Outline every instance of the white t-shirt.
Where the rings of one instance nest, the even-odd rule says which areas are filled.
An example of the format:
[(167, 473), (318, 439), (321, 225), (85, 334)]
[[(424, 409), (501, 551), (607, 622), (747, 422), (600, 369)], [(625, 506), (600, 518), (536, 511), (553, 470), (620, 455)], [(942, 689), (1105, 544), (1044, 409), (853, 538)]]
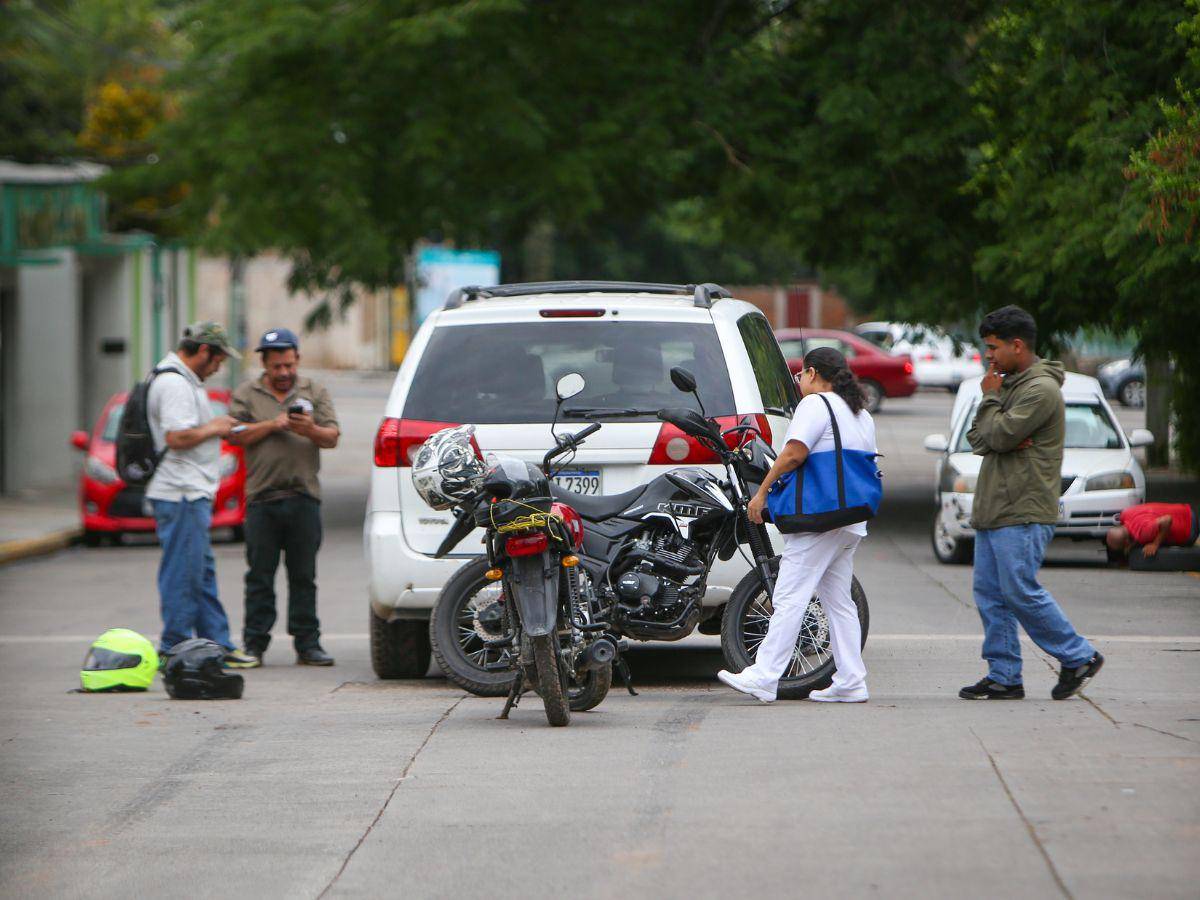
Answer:
[[(158, 375), (151, 384), (148, 396), (148, 418), (156, 449), (161, 452), (166, 445), (165, 436), (166, 432), (190, 429), (206, 423), (214, 417), (207, 393), (201, 381), (173, 351), (158, 364), (158, 368), (171, 367), (183, 375), (168, 372)], [(219, 482), (221, 439), (215, 436), (187, 450), (169, 449), (160, 461), (144, 493), (148, 498), (175, 502), (215, 497)]]
[[(796, 409), (786, 434), (785, 441), (797, 440), (805, 444), (810, 453), (833, 451), (835, 447), (829, 410), (821, 398), (828, 400), (834, 414), (837, 418), (843, 449), (877, 452), (875, 429), (872, 417), (865, 409), (854, 415), (844, 400), (834, 392), (824, 392), (819, 395), (811, 394), (804, 397)], [(844, 530), (850, 533), (863, 536), (867, 534), (866, 522), (846, 526)]]

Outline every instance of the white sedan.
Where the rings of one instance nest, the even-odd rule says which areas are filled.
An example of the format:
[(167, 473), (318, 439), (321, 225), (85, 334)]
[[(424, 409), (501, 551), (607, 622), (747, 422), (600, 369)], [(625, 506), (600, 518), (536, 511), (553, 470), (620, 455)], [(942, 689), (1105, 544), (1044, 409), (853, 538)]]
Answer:
[[(1120, 511), (1145, 500), (1145, 477), (1132, 449), (1153, 443), (1153, 435), (1145, 429), (1136, 429), (1127, 437), (1121, 429), (1096, 378), (1068, 372), (1062, 389), (1066, 406), (1066, 426), (1061, 492), (1055, 536), (1077, 539), (1102, 539)], [(980, 377), (964, 381), (957, 394), (950, 421), (950, 434), (931, 434), (924, 439), (925, 450), (939, 454), (936, 466), (936, 511), (933, 522), (932, 541), (936, 557), (942, 563), (967, 563), (973, 558), (974, 532), (970, 524), (973, 496), (983, 457), (973, 454), (966, 437), (981, 399)]]
[(984, 369), (979, 349), (969, 342), (954, 338), (938, 327), (889, 322), (868, 322), (855, 327), (855, 331), (895, 355), (906, 354), (911, 357), (914, 367), (914, 377), (921, 388), (943, 388), (953, 392), (969, 378), (982, 376)]

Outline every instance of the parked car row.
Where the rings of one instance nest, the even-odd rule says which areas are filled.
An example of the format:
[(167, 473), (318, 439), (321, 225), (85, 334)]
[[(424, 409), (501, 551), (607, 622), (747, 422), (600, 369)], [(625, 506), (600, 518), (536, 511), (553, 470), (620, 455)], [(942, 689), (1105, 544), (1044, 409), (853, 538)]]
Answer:
[[(85, 542), (94, 546), (106, 537), (115, 540), (125, 533), (149, 533), (155, 531), (155, 521), (143, 487), (126, 485), (116, 471), (116, 442), (120, 420), (128, 395), (122, 391), (109, 398), (91, 432), (80, 430), (71, 435), (71, 444), (86, 454), (80, 477), (79, 494), (80, 513)], [(245, 463), (242, 449), (223, 441), (220, 468), (221, 480), (214, 501), (212, 529), (231, 528), (235, 540), (242, 540), (245, 517)], [(214, 415), (228, 414), (230, 391), (210, 388), (208, 392)]]
[(972, 341), (950, 334), (935, 326), (888, 322), (868, 322), (855, 327), (856, 333), (872, 341), (890, 353), (909, 356), (913, 360), (915, 380), (921, 388), (942, 388), (955, 393), (965, 380), (983, 375), (984, 368), (980, 351)]
[(911, 396), (917, 389), (913, 359), (906, 353), (888, 353), (865, 338), (850, 332), (832, 329), (782, 329), (775, 333), (792, 373), (801, 372), (803, 358), (810, 351), (819, 347), (833, 347), (843, 354), (863, 389), (868, 411), (874, 414), (881, 408), (884, 398), (899, 398)]

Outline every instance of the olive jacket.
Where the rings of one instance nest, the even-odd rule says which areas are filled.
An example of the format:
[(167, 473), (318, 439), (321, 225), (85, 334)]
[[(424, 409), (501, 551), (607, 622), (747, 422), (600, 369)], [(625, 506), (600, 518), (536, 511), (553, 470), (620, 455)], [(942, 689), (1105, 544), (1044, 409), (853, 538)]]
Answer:
[[(1062, 363), (1039, 360), (1024, 371), (1005, 377), (998, 392), (985, 393), (967, 437), (974, 453), (983, 457), (973, 502), (972, 525), (977, 530), (1032, 524), (1052, 525), (1057, 522), (1065, 432), (1065, 407), (1061, 389), (1065, 377)], [(1018, 449), (1027, 438), (1032, 438), (1032, 447)]]

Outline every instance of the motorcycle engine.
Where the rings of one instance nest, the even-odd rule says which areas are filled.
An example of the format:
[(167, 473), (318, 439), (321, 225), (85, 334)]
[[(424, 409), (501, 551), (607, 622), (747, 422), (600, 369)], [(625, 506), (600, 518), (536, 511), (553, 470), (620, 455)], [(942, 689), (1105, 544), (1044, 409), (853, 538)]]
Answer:
[(622, 629), (633, 636), (651, 639), (668, 640), (686, 636), (696, 624), (686, 614), (691, 606), (699, 609), (695, 590), (685, 583), (693, 575), (703, 571), (703, 564), (691, 543), (672, 533), (656, 532), (639, 537), (624, 557), (632, 563), (612, 584), (618, 597)]

